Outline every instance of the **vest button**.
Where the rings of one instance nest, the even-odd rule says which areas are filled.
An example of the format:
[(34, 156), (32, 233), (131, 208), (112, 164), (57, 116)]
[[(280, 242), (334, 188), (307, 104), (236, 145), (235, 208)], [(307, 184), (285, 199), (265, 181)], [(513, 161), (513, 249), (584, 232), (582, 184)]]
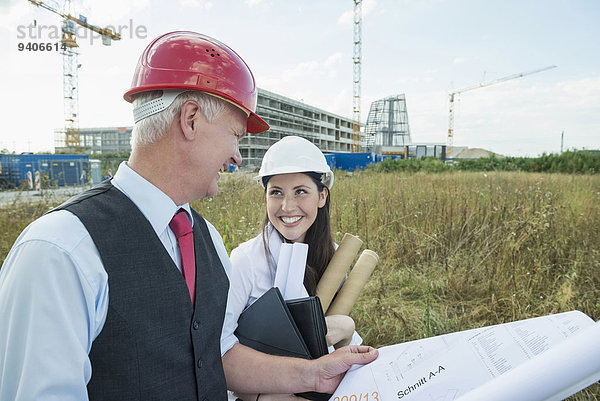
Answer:
[(203, 368), (202, 367), (203, 364), (201, 359), (198, 359), (197, 363), (197, 367), (199, 368)]
[(197, 321), (193, 321), (193, 325), (192, 326), (194, 330), (198, 330), (199, 328), (199, 322)]

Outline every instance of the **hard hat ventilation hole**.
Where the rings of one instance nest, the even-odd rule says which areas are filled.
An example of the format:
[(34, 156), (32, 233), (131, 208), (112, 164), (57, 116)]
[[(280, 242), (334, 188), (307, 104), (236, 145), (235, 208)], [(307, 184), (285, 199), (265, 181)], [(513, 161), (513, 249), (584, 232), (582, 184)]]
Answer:
[(215, 49), (207, 49), (209, 48), (205, 49), (205, 50), (207, 53), (211, 53), (211, 57), (215, 57), (215, 53), (216, 55), (216, 56), (220, 57), (220, 54), (215, 52)]

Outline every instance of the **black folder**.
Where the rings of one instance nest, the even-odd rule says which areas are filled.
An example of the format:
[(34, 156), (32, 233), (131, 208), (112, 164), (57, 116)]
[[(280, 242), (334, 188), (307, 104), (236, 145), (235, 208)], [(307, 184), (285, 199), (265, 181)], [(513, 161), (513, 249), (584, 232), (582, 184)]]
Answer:
[(306, 345), (312, 358), (316, 359), (328, 353), (328, 349), (325, 337), (327, 333), (327, 329), (321, 304), (319, 298), (315, 296), (291, 300), (285, 302), (295, 322)]
[[(273, 287), (242, 312), (238, 320), (238, 326), (235, 333), (241, 344), (245, 345), (262, 352), (274, 355), (296, 357), (307, 359), (316, 359), (328, 352), (325, 336), (326, 328), (324, 316), (319, 299), (314, 297), (301, 298), (285, 302), (278, 288)], [(328, 400), (331, 395), (322, 393), (309, 392), (297, 394), (297, 395), (310, 400)]]
[(293, 318), (282, 297), (278, 288), (274, 287), (269, 290), (251, 305), (243, 311), (238, 320), (238, 326), (235, 333), (241, 344), (245, 345), (262, 352), (274, 355), (297, 357), (311, 360), (311, 355)]

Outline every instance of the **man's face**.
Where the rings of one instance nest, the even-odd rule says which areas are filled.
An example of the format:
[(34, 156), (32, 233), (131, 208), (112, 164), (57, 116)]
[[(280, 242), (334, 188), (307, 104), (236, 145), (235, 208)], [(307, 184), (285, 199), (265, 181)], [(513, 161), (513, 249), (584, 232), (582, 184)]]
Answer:
[(218, 188), (217, 183), (220, 177), (220, 170), (226, 171), (230, 164), (241, 165), (242, 159), (239, 149), (239, 142), (246, 132), (247, 116), (240, 110), (228, 109), (210, 123), (206, 119), (201, 113), (199, 119), (201, 123), (199, 140), (190, 145), (196, 147), (194, 162), (190, 167), (200, 169), (192, 175), (200, 176), (199, 183), (199, 197), (216, 195)]

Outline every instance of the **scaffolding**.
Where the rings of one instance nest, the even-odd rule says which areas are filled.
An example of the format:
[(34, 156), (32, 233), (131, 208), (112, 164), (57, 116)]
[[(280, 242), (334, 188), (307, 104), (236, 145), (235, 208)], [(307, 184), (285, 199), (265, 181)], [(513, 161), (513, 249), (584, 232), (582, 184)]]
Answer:
[(406, 145), (410, 145), (411, 141), (405, 95), (401, 94), (374, 101), (371, 105), (365, 128), (363, 146), (364, 151), (386, 154), (393, 154), (395, 150), (399, 153), (403, 153)]

